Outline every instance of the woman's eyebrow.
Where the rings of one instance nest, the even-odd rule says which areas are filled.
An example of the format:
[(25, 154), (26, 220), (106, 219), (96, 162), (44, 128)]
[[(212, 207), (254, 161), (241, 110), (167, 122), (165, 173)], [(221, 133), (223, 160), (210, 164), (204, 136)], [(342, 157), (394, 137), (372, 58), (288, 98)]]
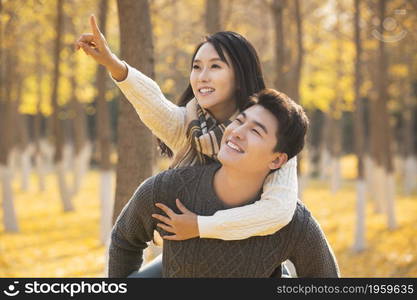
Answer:
[[(224, 61), (222, 60), (218, 57), (215, 58), (211, 58), (209, 61), (211, 62), (212, 61)], [(199, 59), (195, 59), (194, 62), (201, 62), (201, 60)]]

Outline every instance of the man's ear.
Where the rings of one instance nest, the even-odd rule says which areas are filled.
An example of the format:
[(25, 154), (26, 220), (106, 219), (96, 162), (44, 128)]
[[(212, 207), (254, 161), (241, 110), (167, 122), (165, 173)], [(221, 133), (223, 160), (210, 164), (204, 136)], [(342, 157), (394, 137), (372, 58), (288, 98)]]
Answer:
[(288, 161), (288, 155), (285, 153), (279, 153), (277, 157), (269, 164), (269, 167), (271, 170), (275, 170), (279, 168)]

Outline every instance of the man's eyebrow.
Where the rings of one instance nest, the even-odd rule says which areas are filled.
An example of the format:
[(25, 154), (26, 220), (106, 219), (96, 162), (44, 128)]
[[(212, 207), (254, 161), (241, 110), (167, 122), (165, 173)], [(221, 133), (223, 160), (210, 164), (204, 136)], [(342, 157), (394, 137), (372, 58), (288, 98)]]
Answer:
[(253, 120), (252, 122), (254, 123), (262, 129), (263, 129), (263, 130), (267, 135), (268, 133), (267, 128), (261, 123), (257, 121)]
[[(212, 58), (208, 61), (223, 61), (221, 58), (217, 57), (216, 58)], [(194, 62), (201, 62), (201, 60), (197, 59), (195, 59)]]
[[(268, 130), (267, 130), (266, 126), (265, 126), (261, 123), (255, 120), (252, 120), (253, 124), (254, 123), (258, 126), (267, 134), (268, 134)], [(239, 115), (242, 115), (246, 120), (247, 116), (245, 112), (241, 112), (241, 114)]]

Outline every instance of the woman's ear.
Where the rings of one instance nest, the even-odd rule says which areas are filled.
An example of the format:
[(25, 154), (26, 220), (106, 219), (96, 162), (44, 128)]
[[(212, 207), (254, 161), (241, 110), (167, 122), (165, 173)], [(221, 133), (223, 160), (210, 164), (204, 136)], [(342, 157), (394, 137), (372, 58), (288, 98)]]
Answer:
[(285, 153), (279, 153), (277, 157), (269, 164), (269, 167), (271, 170), (275, 170), (279, 168), (288, 161), (288, 155)]

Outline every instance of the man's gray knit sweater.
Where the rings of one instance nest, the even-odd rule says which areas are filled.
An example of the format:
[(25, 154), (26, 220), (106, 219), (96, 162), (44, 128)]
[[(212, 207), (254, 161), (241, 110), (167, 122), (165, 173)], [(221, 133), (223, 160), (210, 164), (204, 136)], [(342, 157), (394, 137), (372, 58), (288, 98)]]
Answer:
[[(283, 261), (290, 259), (296, 267), (298, 277), (339, 277), (339, 271), (334, 255), (319, 225), (303, 204), (299, 202), (292, 220), (287, 226), (272, 235), (252, 237), (244, 240), (228, 241), (212, 239), (195, 238), (183, 241), (174, 241), (164, 240), (163, 253), (163, 277), (233, 277), (270, 277)], [(162, 235), (169, 234), (156, 226), (157, 220), (150, 215), (154, 213), (164, 214), (154, 204), (158, 202), (163, 203), (179, 214), (175, 201), (178, 197), (187, 208), (199, 215), (213, 215), (217, 210), (228, 209), (216, 195), (213, 186), (213, 176), (220, 166), (219, 162), (206, 166), (195, 166), (165, 171), (146, 180), (136, 191), (119, 216), (113, 229), (109, 251), (109, 277), (125, 277), (139, 269), (142, 263), (143, 250), (147, 247), (146, 243), (152, 239), (154, 230), (158, 230)]]

